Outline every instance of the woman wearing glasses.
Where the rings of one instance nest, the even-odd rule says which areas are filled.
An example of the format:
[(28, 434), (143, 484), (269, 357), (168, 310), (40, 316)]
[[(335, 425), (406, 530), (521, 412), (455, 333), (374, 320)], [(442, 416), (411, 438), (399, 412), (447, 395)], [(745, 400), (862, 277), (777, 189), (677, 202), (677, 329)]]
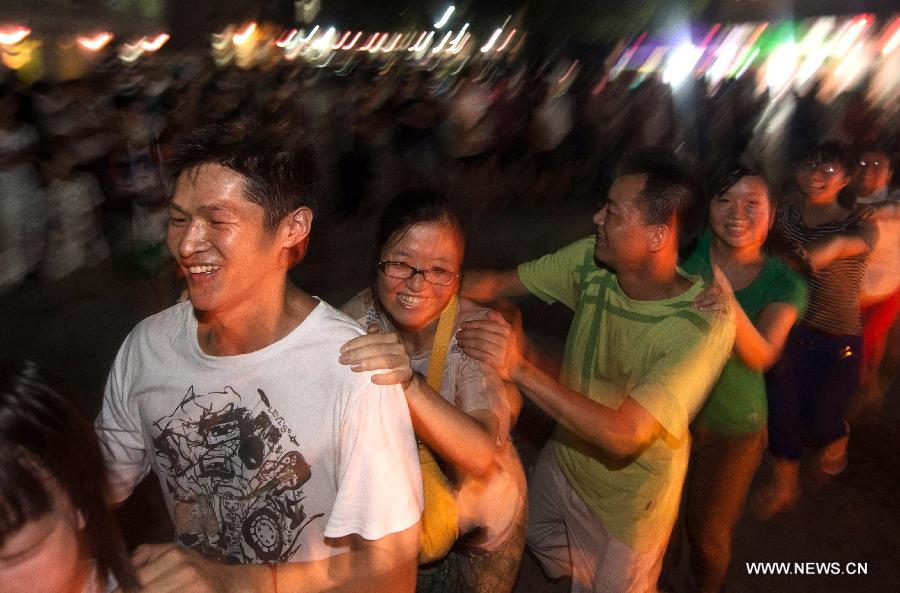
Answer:
[(785, 203), (780, 210), (775, 227), (783, 253), (807, 278), (809, 289), (809, 305), (800, 323), (791, 332), (782, 359), (769, 376), (769, 448), (775, 458), (773, 481), (758, 494), (757, 511), (762, 518), (767, 518), (794, 505), (800, 496), (799, 464), (804, 442), (820, 450), (819, 467), (826, 475), (837, 475), (843, 471), (847, 462), (848, 427), (843, 419), (846, 406), (858, 385), (862, 343), (859, 298), (867, 258), (876, 234), (866, 209), (853, 209), (842, 192), (849, 182), (851, 170), (847, 152), (839, 145), (823, 144), (816, 147), (800, 161), (796, 169), (797, 199)]
[[(508, 592), (512, 589), (524, 546), (526, 488), (524, 474), (508, 434), (520, 407), (519, 393), (499, 379), (491, 369), (465, 355), (456, 345), (455, 334), (461, 322), (484, 317), (489, 310), (457, 297), (465, 240), (458, 220), (441, 197), (426, 191), (401, 192), (388, 206), (378, 227), (374, 283), (343, 306), (343, 310), (369, 329), (369, 334), (348, 342), (342, 349), (341, 362), (356, 370), (389, 369), (372, 380), (403, 385), (417, 438), (435, 455), (450, 481), (455, 512), (450, 522), (460, 537), (447, 556), (420, 568), (417, 592)], [(431, 512), (426, 478), (426, 516)]]

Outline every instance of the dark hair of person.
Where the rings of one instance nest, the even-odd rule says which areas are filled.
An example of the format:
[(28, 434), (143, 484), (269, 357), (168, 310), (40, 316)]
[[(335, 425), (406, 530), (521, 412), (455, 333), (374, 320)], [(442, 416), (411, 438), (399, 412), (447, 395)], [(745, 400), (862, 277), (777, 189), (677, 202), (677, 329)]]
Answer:
[(51, 477), (85, 519), (84, 537), (90, 557), (96, 562), (98, 577), (104, 580), (110, 572), (124, 591), (135, 591), (139, 587), (117, 525), (107, 504), (108, 483), (100, 447), (91, 424), (58, 392), (49, 386), (36, 365), (30, 361), (0, 362), (0, 543), (31, 521), (37, 520), (52, 510), (54, 504)]
[(688, 165), (679, 159), (670, 151), (655, 148), (642, 150), (625, 157), (617, 168), (617, 176), (632, 175), (640, 175), (645, 177), (645, 185), (638, 198), (637, 203), (644, 215), (645, 224), (667, 224), (674, 216), (678, 237), (679, 252), (684, 253), (702, 230), (705, 217), (705, 193), (702, 184)]
[(853, 156), (850, 150), (844, 145), (837, 142), (830, 141), (818, 144), (803, 153), (794, 166), (798, 166), (805, 162), (826, 163), (831, 162), (836, 163), (842, 166), (846, 175), (851, 175), (854, 169), (853, 164)]
[(319, 180), (317, 162), (313, 151), (303, 137), (303, 128), (290, 119), (266, 114), (240, 116), (226, 122), (212, 124), (195, 131), (177, 143), (169, 168), (173, 180), (177, 180), (183, 175), (195, 175), (200, 166), (211, 164), (221, 165), (241, 175), (244, 180), (244, 193), (248, 200), (263, 207), (265, 214), (264, 222), (266, 230), (273, 231), (283, 219), (296, 209), (305, 206), (316, 212)]
[(400, 237), (416, 224), (447, 224), (458, 234), (461, 245), (464, 249), (465, 241), (461, 221), (450, 205), (446, 197), (432, 190), (424, 189), (408, 189), (400, 192), (390, 201), (382, 215), (377, 229), (374, 253), (375, 265), (379, 261), (381, 254), (387, 245)]
[(776, 212), (778, 205), (778, 197), (759, 166), (752, 164), (735, 163), (730, 165), (726, 165), (720, 168), (714, 175), (711, 185), (710, 197), (712, 198), (720, 196), (724, 194), (740, 181), (743, 177), (758, 177), (765, 185), (767, 198), (772, 212)]
[[(837, 142), (830, 141), (818, 144), (807, 151), (794, 165), (799, 166), (806, 162), (819, 163), (836, 163), (843, 168), (845, 176), (849, 179), (855, 169), (853, 153), (844, 145)], [(851, 210), (855, 207), (858, 197), (849, 183), (837, 193), (837, 201), (843, 208)]]

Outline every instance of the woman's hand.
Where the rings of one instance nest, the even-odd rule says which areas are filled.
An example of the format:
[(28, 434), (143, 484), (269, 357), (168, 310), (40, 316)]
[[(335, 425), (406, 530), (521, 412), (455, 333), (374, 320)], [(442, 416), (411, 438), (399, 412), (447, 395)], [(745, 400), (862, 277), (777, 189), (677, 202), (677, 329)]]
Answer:
[(693, 305), (696, 309), (704, 311), (712, 311), (716, 313), (723, 313), (727, 312), (734, 298), (734, 294), (732, 286), (726, 275), (717, 264), (712, 263), (713, 280), (695, 299)]
[(372, 382), (381, 385), (400, 384), (405, 390), (412, 380), (413, 374), (408, 353), (395, 332), (381, 332), (377, 324), (369, 325), (367, 334), (350, 340), (341, 347), (339, 360), (341, 364), (349, 365), (352, 370), (357, 372), (368, 371), (386, 371), (381, 373), (375, 374), (371, 377)]
[(494, 368), (503, 381), (514, 381), (514, 377), (521, 368), (526, 363), (521, 351), (522, 337), (522, 329), (520, 323), (515, 327), (509, 324), (500, 313), (491, 310), (485, 319), (468, 321), (462, 324), (457, 336), (457, 343), (467, 355)]

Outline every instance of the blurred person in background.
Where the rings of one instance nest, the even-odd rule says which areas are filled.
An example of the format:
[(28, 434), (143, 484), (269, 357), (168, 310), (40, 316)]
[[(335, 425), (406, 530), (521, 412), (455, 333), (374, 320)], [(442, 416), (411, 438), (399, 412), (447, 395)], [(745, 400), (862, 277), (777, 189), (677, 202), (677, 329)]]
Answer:
[(446, 556), (420, 567), (416, 590), (421, 593), (507, 593), (513, 588), (524, 547), (526, 515), (526, 486), (524, 473), (510, 435), (522, 401), (514, 386), (504, 383), (490, 367), (464, 354), (453, 337), (464, 321), (484, 318), (490, 310), (457, 296), (464, 251), (464, 236), (459, 221), (443, 197), (428, 191), (412, 190), (400, 193), (386, 208), (377, 233), (375, 282), (342, 307), (345, 312), (370, 331), (344, 345), (341, 361), (359, 371), (391, 369), (377, 380), (403, 384), (416, 436), (434, 454), (449, 478), (454, 501), (444, 501), (444, 509), (430, 509), (426, 491), (426, 516), (431, 510), (444, 511), (458, 540)]
[(800, 497), (799, 469), (804, 443), (819, 452), (819, 469), (827, 476), (839, 475), (846, 468), (849, 427), (843, 418), (848, 404), (859, 383), (863, 341), (860, 314), (860, 293), (868, 257), (878, 234), (867, 210), (850, 207), (841, 196), (850, 182), (853, 168), (848, 152), (841, 144), (825, 143), (809, 149), (795, 165), (796, 192), (782, 203), (776, 218), (775, 232), (781, 253), (805, 276), (809, 287), (809, 303), (801, 321), (791, 332), (781, 360), (768, 376), (769, 423), (769, 448), (775, 459), (772, 481), (759, 491), (755, 502), (758, 516), (765, 519), (794, 506)]
[(138, 585), (117, 526), (107, 505), (108, 487), (101, 450), (91, 426), (67, 399), (49, 385), (39, 368), (31, 361), (0, 362), (0, 593), (106, 593), (114, 589), (128, 593), (136, 592)]
[(878, 238), (870, 254), (860, 296), (861, 314), (864, 326), (863, 341), (862, 385), (859, 400), (853, 403), (855, 408), (862, 412), (880, 412), (883, 389), (890, 383), (891, 377), (881, 377), (879, 370), (887, 345), (888, 336), (900, 310), (900, 190), (890, 191), (894, 168), (888, 149), (875, 145), (871, 145), (858, 152), (853, 179), (853, 185), (858, 195), (858, 203), (872, 208), (874, 222), (878, 231)]
[(38, 132), (34, 127), (23, 122), (21, 118), (22, 99), (11, 84), (2, 83), (0, 87), (0, 295), (22, 283), (27, 276), (38, 269), (43, 255), (46, 218), (46, 203), (37, 166), (39, 146)]
[(42, 275), (49, 280), (57, 280), (85, 266), (93, 266), (109, 257), (109, 248), (101, 233), (97, 212), (104, 200), (100, 186), (92, 173), (74, 168), (77, 158), (71, 146), (57, 146), (43, 166), (44, 177), (47, 182), (46, 193), (48, 215), (46, 249), (42, 267)]

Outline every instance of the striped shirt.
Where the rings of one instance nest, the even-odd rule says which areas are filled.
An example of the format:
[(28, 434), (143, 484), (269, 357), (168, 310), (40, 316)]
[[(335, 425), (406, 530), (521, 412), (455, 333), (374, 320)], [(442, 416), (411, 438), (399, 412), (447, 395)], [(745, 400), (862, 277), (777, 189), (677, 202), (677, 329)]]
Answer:
[[(836, 260), (816, 273), (808, 273), (809, 301), (803, 320), (808, 326), (818, 331), (834, 335), (860, 335), (862, 331), (859, 309), (859, 292), (865, 274), (868, 252)], [(791, 201), (781, 207), (775, 229), (791, 251), (815, 241), (841, 235), (861, 237), (872, 249), (876, 236), (876, 230), (867, 217), (868, 209), (864, 208), (853, 211), (846, 217), (810, 227), (803, 222), (800, 205)]]

